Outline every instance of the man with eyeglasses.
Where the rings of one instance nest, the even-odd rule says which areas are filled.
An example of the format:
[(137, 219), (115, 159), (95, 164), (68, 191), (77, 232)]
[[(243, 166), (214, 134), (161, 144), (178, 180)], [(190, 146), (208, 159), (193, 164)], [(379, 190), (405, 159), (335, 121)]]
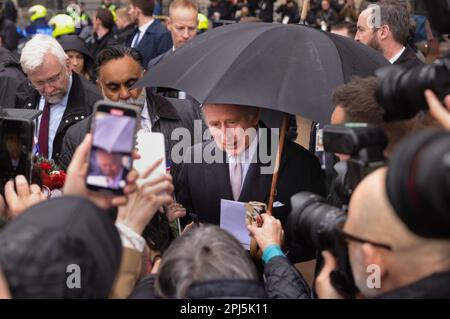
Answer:
[[(342, 238), (347, 242), (350, 261), (355, 282), (362, 295), (367, 298), (448, 298), (450, 291), (450, 239), (443, 236), (428, 236), (418, 235), (416, 229), (410, 226), (419, 222), (413, 212), (400, 212), (392, 206), (392, 190), (389, 196), (386, 186), (388, 172), (386, 168), (381, 168), (364, 179), (356, 189), (350, 201), (347, 220), (342, 231)], [(330, 252), (325, 251), (323, 255), (325, 260), (325, 265), (316, 280), (316, 288), (319, 298), (341, 298), (330, 282), (330, 272), (336, 268), (336, 260)], [(435, 217), (436, 212), (428, 211), (429, 216), (425, 218), (430, 225), (423, 226), (431, 231), (432, 221)], [(441, 215), (441, 220), (446, 218)]]
[[(349, 259), (355, 283), (360, 292), (358, 298), (396, 299), (401, 298), (450, 298), (450, 250), (449, 211), (444, 207), (437, 211), (440, 196), (435, 197), (436, 203), (431, 205), (425, 196), (418, 196), (414, 190), (399, 189), (398, 180), (411, 180), (410, 175), (401, 176), (390, 167), (388, 172), (387, 168), (381, 168), (365, 178), (355, 190), (350, 201), (347, 219), (336, 240), (343, 240), (348, 247)], [(263, 226), (249, 225), (249, 230), (263, 252), (262, 257), (265, 265), (266, 287), (270, 298), (311, 298), (308, 286), (301, 275), (289, 262), (280, 248), (283, 238), (283, 230), (280, 222), (273, 217), (263, 214)], [(324, 265), (315, 281), (315, 289), (318, 297), (322, 299), (344, 299), (331, 283), (331, 274), (337, 267), (336, 257), (329, 251), (323, 251)], [(409, 165), (413, 166), (412, 162), (407, 162), (404, 157), (397, 156), (396, 165)], [(415, 209), (405, 207), (412, 204)], [(445, 149), (438, 154), (446, 153)], [(413, 205), (410, 200), (415, 200)]]
[(24, 82), (18, 89), (16, 96), (16, 108), (37, 109), (42, 110), (42, 115), (38, 118), (36, 128), (36, 152), (41, 156), (54, 159), (58, 164), (64, 136), (68, 128), (91, 114), (94, 103), (102, 98), (95, 86), (72, 71), (72, 67), (69, 59), (60, 44), (50, 36), (42, 35), (36, 35), (23, 48), (20, 62), (23, 70), (27, 75), (29, 81)]

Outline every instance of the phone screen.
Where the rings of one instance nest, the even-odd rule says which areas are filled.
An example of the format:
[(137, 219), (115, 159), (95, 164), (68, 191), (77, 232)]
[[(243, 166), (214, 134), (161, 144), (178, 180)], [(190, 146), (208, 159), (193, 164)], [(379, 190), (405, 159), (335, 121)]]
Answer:
[(30, 182), (32, 164), (31, 157), (33, 145), (34, 129), (34, 122), (25, 120), (17, 119), (0, 118), (0, 169), (1, 191), (6, 182), (18, 175), (24, 175)]
[(134, 108), (117, 105), (99, 104), (94, 114), (92, 126), (93, 141), (90, 155), (88, 175), (86, 180), (88, 188), (95, 190), (105, 190), (119, 194), (123, 193), (123, 189), (126, 185), (126, 178), (132, 167), (132, 152), (134, 148), (137, 120), (137, 112)]

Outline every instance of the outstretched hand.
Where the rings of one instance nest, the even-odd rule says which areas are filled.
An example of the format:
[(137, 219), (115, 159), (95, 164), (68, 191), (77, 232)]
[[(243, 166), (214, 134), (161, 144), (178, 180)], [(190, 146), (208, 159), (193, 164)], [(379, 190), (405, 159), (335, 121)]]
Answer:
[[(172, 176), (165, 174), (157, 178), (149, 181), (137, 188), (136, 192), (128, 195), (128, 202), (126, 205), (119, 208), (118, 216), (115, 223), (125, 224), (136, 232), (136, 233), (141, 234), (147, 225), (161, 206), (171, 205), (173, 201), (172, 193), (174, 189), (172, 182)], [(162, 160), (159, 160), (150, 166), (148, 169), (140, 178), (144, 179), (148, 176), (160, 165)]]
[(447, 130), (450, 130), (450, 95), (447, 95), (444, 100), (445, 106), (443, 105), (433, 91), (429, 90), (425, 90), (425, 97), (427, 101), (430, 110), (430, 114)]
[(4, 188), (5, 192), (5, 200), (7, 207), (5, 207), (7, 218), (14, 218), (21, 214), (25, 210), (30, 207), (38, 203), (47, 199), (47, 197), (42, 190), (38, 185), (34, 184), (29, 185), (27, 179), (22, 175), (15, 176), (15, 181), (11, 180), (6, 183)]
[(274, 217), (268, 214), (261, 214), (262, 222), (262, 226), (259, 228), (257, 224), (249, 225), (247, 227), (251, 234), (255, 239), (259, 247), (263, 251), (269, 246), (275, 244), (281, 246), (284, 236), (284, 232), (280, 221)]

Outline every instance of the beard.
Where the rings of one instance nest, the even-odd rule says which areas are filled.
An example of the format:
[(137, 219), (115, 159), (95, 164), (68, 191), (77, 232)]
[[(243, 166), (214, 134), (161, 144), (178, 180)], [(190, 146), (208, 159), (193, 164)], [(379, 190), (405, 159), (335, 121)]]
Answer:
[(146, 99), (146, 93), (145, 89), (142, 89), (142, 90), (138, 97), (136, 98), (131, 97), (127, 99), (120, 99), (117, 101), (113, 101), (109, 99), (108, 98), (104, 93), (102, 88), (102, 93), (105, 99), (111, 102), (115, 102), (124, 104), (137, 106), (142, 109), (144, 106)]
[(369, 41), (368, 44), (369, 48), (370, 47), (381, 53), (382, 53), (382, 49), (380, 44), (375, 35), (375, 33)]
[(68, 94), (70, 77), (71, 77), (72, 73), (68, 71), (65, 75), (66, 78), (61, 82), (57, 83), (60, 88), (55, 89), (55, 91), (51, 93), (46, 93), (39, 90), (37, 90), (42, 97), (49, 103), (52, 104), (56, 104), (62, 101), (67, 94)]
[(62, 101), (65, 96), (66, 96), (67, 92), (67, 91), (60, 90), (51, 94), (41, 94), (48, 103), (52, 104), (56, 104)]

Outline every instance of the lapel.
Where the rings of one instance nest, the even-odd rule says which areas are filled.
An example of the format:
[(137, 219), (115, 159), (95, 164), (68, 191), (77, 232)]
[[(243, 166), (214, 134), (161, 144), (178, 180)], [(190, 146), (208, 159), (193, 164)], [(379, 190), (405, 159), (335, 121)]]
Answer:
[(177, 111), (170, 101), (165, 98), (160, 96), (156, 94), (153, 94), (151, 89), (146, 89), (147, 99), (147, 105), (149, 114), (152, 119), (152, 124), (161, 118), (172, 120), (180, 120), (180, 118)]
[(205, 180), (204, 180), (206, 188), (210, 194), (214, 194), (211, 198), (213, 201), (214, 195), (216, 195), (223, 199), (233, 200), (233, 198), (230, 181), (229, 170), (228, 163), (224, 160), (227, 158), (225, 153), (215, 147), (215, 141), (211, 141), (204, 146), (214, 145), (214, 152), (217, 152), (223, 159), (223, 163), (205, 163), (204, 167), (205, 173)]
[(145, 49), (148, 45), (148, 43), (146, 43), (146, 39), (150, 37), (152, 33), (155, 33), (159, 23), (159, 22), (160, 21), (155, 19), (152, 23), (147, 29), (139, 42), (138, 47), (137, 45), (136, 49), (141, 50)]

